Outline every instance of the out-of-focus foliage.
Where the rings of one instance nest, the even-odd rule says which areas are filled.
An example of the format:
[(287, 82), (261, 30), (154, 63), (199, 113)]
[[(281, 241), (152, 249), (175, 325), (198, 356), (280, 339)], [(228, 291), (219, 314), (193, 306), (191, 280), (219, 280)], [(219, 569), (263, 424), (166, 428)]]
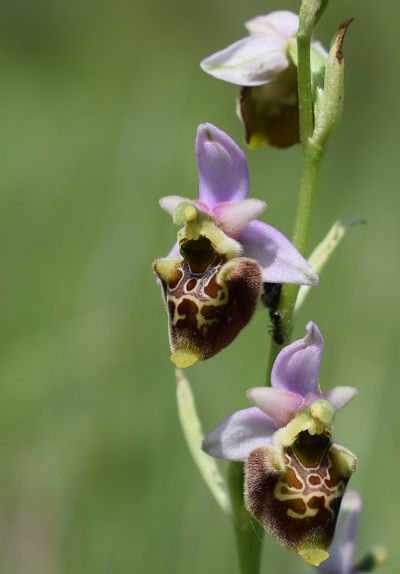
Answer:
[[(193, 144), (198, 123), (210, 120), (240, 143), (243, 139), (242, 127), (234, 114), (236, 88), (207, 76), (197, 65), (202, 58), (244, 35), (243, 21), (279, 8), (298, 9), (298, 0), (244, 3), (224, 0), (157, 2), (87, 0), (3, 0), (0, 24), (0, 295), (0, 574), (141, 574), (237, 572), (233, 531), (199, 477), (182, 438), (176, 410), (173, 366), (169, 360), (165, 311), (151, 271), (151, 261), (168, 253), (176, 234), (169, 217), (158, 208), (158, 197), (170, 194), (196, 197), (198, 183)], [(318, 37), (327, 47), (340, 21), (356, 17), (345, 42), (346, 92), (343, 120), (330, 145), (323, 168), (310, 249), (319, 242), (336, 219), (362, 215), (368, 224), (347, 235), (301, 312), (295, 335), (300, 337), (309, 318), (318, 324), (327, 343), (319, 381), (324, 389), (340, 385), (358, 386), (360, 396), (336, 419), (336, 438), (359, 455), (359, 468), (350, 485), (360, 490), (364, 503), (356, 559), (372, 541), (388, 545), (391, 573), (399, 570), (394, 483), (398, 472), (399, 322), (400, 241), (398, 175), (398, 75), (395, 68), (400, 7), (394, 2), (332, 2), (318, 26)], [(269, 340), (266, 310), (261, 312), (230, 348), (208, 362), (188, 370), (206, 432), (229, 413), (246, 406), (245, 389), (263, 384)], [(300, 165), (300, 148), (282, 152), (265, 148), (248, 154), (252, 194), (269, 202), (264, 219), (290, 236)], [(263, 554), (273, 560), (275, 574), (309, 569), (268, 539)]]

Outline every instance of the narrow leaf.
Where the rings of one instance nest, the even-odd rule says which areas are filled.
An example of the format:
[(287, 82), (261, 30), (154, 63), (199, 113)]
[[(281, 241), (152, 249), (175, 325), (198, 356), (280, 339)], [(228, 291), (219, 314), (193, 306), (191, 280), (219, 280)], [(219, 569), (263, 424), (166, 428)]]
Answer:
[(176, 369), (177, 397), (179, 416), (184, 435), (193, 459), (199, 471), (206, 483), (208, 487), (224, 513), (228, 514), (232, 514), (230, 499), (222, 476), (214, 459), (201, 450), (200, 445), (204, 437), (196, 409), (192, 390), (188, 381), (180, 369)]
[[(350, 227), (361, 224), (365, 224), (365, 220), (358, 218), (353, 218), (346, 220), (340, 220), (334, 223), (331, 229), (323, 240), (314, 250), (308, 260), (308, 262), (315, 273), (320, 274)], [(304, 302), (311, 288), (303, 285), (300, 288), (295, 306), (294, 315), (295, 316)]]

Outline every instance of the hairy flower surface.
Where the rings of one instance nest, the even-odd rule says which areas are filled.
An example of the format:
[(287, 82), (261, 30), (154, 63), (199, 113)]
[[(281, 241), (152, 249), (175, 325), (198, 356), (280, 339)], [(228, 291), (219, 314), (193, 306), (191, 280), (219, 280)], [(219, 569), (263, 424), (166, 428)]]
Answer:
[(186, 367), (198, 360), (210, 358), (230, 343), (250, 320), (258, 302), (263, 282), (315, 285), (319, 280), (309, 265), (287, 238), (273, 227), (256, 219), (266, 206), (265, 202), (254, 199), (248, 199), (249, 179), (246, 160), (242, 151), (228, 135), (211, 124), (201, 124), (198, 129), (196, 143), (196, 153), (199, 171), (199, 200), (192, 200), (176, 196), (163, 197), (160, 201), (161, 206), (173, 216), (175, 223), (183, 226), (178, 233), (178, 241), (166, 258), (157, 260), (154, 265), (155, 271), (161, 281), (168, 312), (170, 343), (173, 353), (171, 358), (178, 367)]
[(355, 456), (345, 448), (332, 442), (332, 436), (334, 413), (345, 405), (356, 393), (355, 389), (348, 387), (337, 387), (326, 393), (317, 390), (319, 366), (323, 349), (323, 339), (315, 323), (309, 322), (306, 328), (306, 336), (283, 349), (276, 359), (271, 376), (272, 387), (253, 388), (248, 391), (248, 396), (257, 406), (231, 414), (206, 437), (202, 445), (203, 450), (212, 456), (237, 461), (245, 461), (245, 500), (247, 508), (272, 535), (285, 547), (300, 554), (304, 559), (312, 564), (317, 565), (328, 557), (327, 549), (331, 543), (342, 498), (348, 481), (357, 464)]
[[(203, 60), (200, 66), (209, 74), (217, 78), (242, 86), (238, 104), (238, 113), (245, 126), (246, 140), (250, 147), (257, 147), (264, 143), (279, 147), (287, 147), (299, 142), (299, 125), (297, 83), (297, 57), (296, 36), (299, 20), (297, 15), (289, 11), (277, 11), (265, 16), (259, 16), (249, 21), (245, 25), (250, 35)], [(323, 83), (323, 74), (327, 53), (319, 43), (311, 42), (311, 68), (314, 87)]]

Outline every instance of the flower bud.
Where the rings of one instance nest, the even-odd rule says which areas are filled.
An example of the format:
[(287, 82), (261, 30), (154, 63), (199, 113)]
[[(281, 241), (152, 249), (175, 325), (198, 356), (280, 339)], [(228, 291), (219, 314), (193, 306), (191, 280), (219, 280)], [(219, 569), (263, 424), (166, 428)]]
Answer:
[[(215, 77), (241, 86), (237, 108), (237, 114), (244, 124), (246, 143), (252, 148), (260, 147), (264, 143), (280, 148), (286, 148), (299, 142), (299, 106), (298, 99), (296, 34), (299, 26), (299, 17), (290, 11), (280, 10), (264, 16), (258, 16), (246, 23), (249, 36), (208, 57), (201, 62), (201, 67), (208, 73)], [(328, 0), (314, 0), (307, 3), (305, 11), (312, 29)], [(318, 52), (323, 66), (327, 55), (326, 50), (317, 42), (311, 41), (311, 53)]]
[(327, 141), (340, 122), (343, 107), (344, 87), (344, 61), (342, 49), (344, 37), (348, 27), (354, 19), (349, 19), (341, 24), (332, 42), (330, 50), (326, 64), (325, 73), (324, 87), (317, 90), (317, 98), (315, 108), (315, 127), (312, 141), (322, 146), (326, 144)]

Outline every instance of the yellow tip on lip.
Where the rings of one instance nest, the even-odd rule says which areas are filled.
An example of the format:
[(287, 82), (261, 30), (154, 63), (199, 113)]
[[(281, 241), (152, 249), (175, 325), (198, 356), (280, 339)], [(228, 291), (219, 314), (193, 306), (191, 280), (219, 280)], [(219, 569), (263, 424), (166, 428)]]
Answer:
[(303, 549), (298, 552), (301, 557), (307, 562), (317, 567), (325, 560), (329, 557), (329, 553), (324, 550), (318, 548), (314, 548), (310, 547), (312, 548), (307, 548)]
[(172, 354), (170, 358), (173, 363), (179, 368), (184, 368), (188, 367), (192, 365), (199, 360), (199, 356), (192, 351), (186, 349), (182, 349)]

